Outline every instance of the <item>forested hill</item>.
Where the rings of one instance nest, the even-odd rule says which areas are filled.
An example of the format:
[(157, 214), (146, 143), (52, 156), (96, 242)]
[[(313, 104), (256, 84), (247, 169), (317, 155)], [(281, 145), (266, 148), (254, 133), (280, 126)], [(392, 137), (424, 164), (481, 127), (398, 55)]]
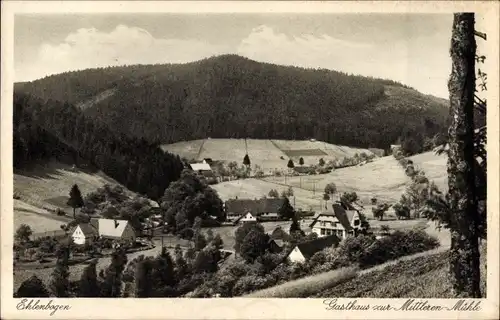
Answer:
[(71, 157), (74, 164), (78, 164), (79, 160), (92, 165), (131, 190), (146, 195), (155, 200), (162, 196), (169, 184), (179, 178), (183, 165), (179, 157), (162, 151), (159, 147), (142, 140), (115, 133), (104, 124), (88, 117), (75, 107), (67, 103), (63, 103), (53, 100), (44, 101), (22, 93), (15, 93), (13, 111), (14, 117), (13, 144), (14, 168), (22, 168), (38, 161)]
[(349, 75), (341, 72), (281, 66), (258, 62), (234, 55), (225, 55), (185, 64), (159, 65), (141, 65), (92, 69), (65, 73), (48, 77), (16, 87), (20, 91), (28, 92), (45, 99), (52, 98), (79, 106), (86, 114), (103, 120), (116, 131), (160, 143), (166, 143), (210, 137), (217, 138), (315, 139), (343, 145), (386, 148), (403, 134), (432, 136), (438, 132), (443, 132), (448, 113), (446, 101), (422, 94), (412, 89), (391, 81)]

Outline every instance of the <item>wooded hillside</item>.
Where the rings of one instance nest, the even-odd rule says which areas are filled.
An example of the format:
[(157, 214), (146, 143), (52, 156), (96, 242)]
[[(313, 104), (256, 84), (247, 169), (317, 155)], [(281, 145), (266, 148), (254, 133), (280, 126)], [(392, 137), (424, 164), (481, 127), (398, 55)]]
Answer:
[(81, 107), (87, 115), (100, 119), (105, 122), (114, 130), (158, 143), (171, 143), (184, 140), (208, 138), (305, 139), (314, 138), (331, 143), (352, 146), (386, 148), (403, 134), (417, 134), (431, 137), (438, 132), (444, 132), (448, 111), (445, 100), (425, 95), (392, 81), (350, 75), (336, 71), (307, 69), (262, 63), (234, 55), (224, 55), (191, 63), (171, 65), (141, 65), (83, 70), (51, 76), (29, 83), (18, 84), (17, 90), (31, 93), (45, 100), (49, 98), (70, 103)]
[(178, 157), (163, 151), (157, 146), (142, 140), (115, 133), (102, 123), (85, 115), (72, 105), (52, 100), (43, 101), (25, 94), (16, 93), (14, 97), (14, 119), (13, 142), (14, 168), (20, 168), (29, 165), (36, 161), (62, 157), (70, 158), (77, 166), (80, 161), (88, 162), (131, 190), (147, 195), (153, 199), (158, 199), (171, 182), (179, 178), (183, 165)]

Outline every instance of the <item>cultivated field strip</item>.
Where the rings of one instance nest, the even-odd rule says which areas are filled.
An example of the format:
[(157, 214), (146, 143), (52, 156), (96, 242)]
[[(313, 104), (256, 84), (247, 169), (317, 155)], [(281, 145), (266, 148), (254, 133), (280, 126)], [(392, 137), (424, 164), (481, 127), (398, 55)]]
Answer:
[(298, 166), (298, 162), (301, 157), (305, 160), (305, 165), (316, 165), (321, 157), (327, 162), (331, 160), (341, 160), (346, 157), (352, 157), (357, 153), (359, 154), (363, 152), (369, 155), (373, 153), (367, 149), (361, 149), (335, 145), (320, 141), (302, 140), (239, 139), (206, 139), (202, 140), (196, 140), (179, 142), (162, 146), (163, 150), (173, 153), (185, 158), (190, 159), (202, 160), (204, 158), (210, 158), (223, 161), (227, 163), (233, 161), (241, 165), (245, 154), (249, 155), (252, 168), (256, 165), (260, 166), (266, 174), (276, 170), (286, 170), (289, 159), (292, 159)]

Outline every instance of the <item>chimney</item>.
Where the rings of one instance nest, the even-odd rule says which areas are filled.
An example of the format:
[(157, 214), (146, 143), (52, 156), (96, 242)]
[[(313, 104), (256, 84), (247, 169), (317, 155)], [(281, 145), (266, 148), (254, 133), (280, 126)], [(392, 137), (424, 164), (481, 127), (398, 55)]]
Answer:
[(116, 229), (119, 225), (118, 221), (115, 219), (114, 220), (114, 226)]

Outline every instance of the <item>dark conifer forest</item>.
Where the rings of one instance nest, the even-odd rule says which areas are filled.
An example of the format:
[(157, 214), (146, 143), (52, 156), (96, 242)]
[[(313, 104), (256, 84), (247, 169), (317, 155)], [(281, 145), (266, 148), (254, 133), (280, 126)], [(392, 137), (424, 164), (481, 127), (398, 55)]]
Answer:
[[(50, 98), (76, 106), (88, 117), (105, 122), (112, 131), (139, 139), (133, 141), (144, 148), (150, 148), (148, 144), (164, 144), (187, 140), (208, 138), (306, 139), (313, 138), (331, 143), (351, 146), (386, 148), (403, 136), (419, 135), (419, 140), (444, 132), (448, 121), (448, 108), (445, 100), (421, 94), (413, 89), (392, 81), (350, 75), (336, 71), (308, 69), (262, 63), (234, 55), (224, 55), (186, 64), (152, 65), (140, 65), (91, 69), (50, 76), (33, 82), (17, 84), (17, 90), (32, 94), (46, 101)], [(81, 134), (66, 133), (71, 141), (80, 142)], [(111, 148), (110, 155), (117, 149), (111, 142), (105, 146)], [(92, 130), (103, 130), (94, 123)], [(95, 159), (112, 167), (111, 162)], [(102, 145), (94, 148), (106, 148)], [(138, 186), (143, 183), (135, 181)]]
[(81, 160), (88, 162), (131, 190), (148, 196), (153, 199), (157, 199), (162, 196), (169, 184), (179, 178), (183, 165), (179, 157), (162, 151), (158, 146), (150, 143), (143, 139), (139, 139), (112, 131), (104, 123), (88, 117), (75, 107), (68, 103), (49, 99), (45, 101), (22, 93), (14, 93), (14, 118), (13, 151), (15, 168), (22, 168), (38, 160), (47, 160), (65, 155), (70, 155), (76, 165)]

